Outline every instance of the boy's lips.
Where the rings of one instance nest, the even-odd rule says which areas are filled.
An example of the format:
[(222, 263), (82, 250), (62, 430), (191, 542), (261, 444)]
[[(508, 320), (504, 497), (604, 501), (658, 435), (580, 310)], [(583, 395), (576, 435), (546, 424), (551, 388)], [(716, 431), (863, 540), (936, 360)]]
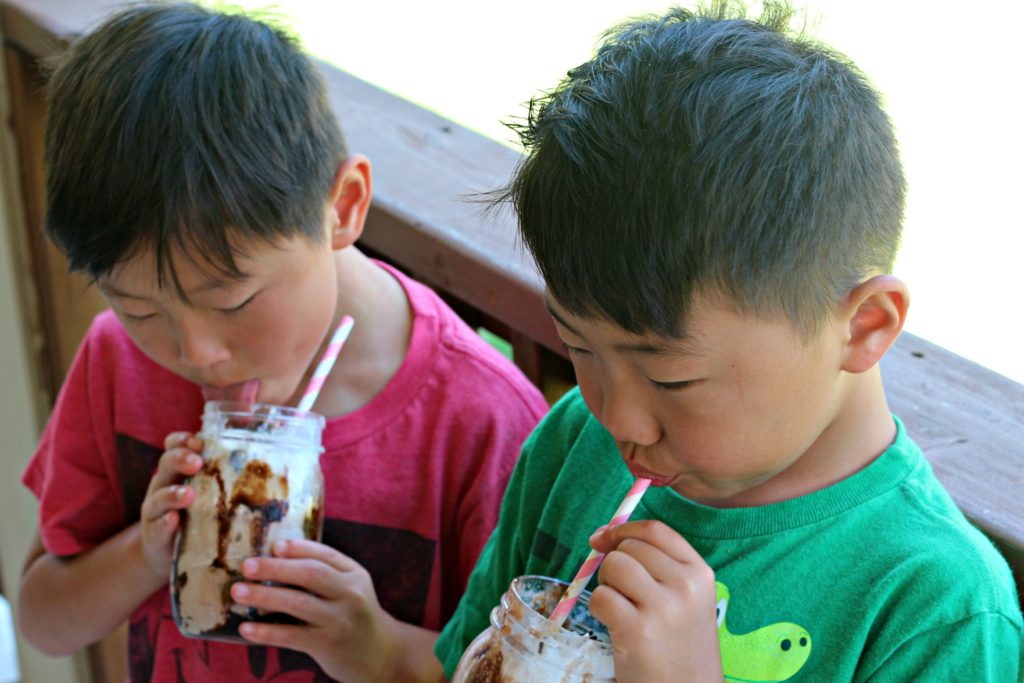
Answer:
[(251, 379), (235, 384), (221, 387), (210, 385), (202, 385), (202, 391), (204, 400), (209, 401), (217, 400), (232, 401), (237, 401), (247, 403), (255, 403), (260, 387), (260, 380), (256, 379)]
[(630, 465), (629, 468), (634, 477), (639, 478), (649, 479), (652, 486), (667, 486), (673, 483), (676, 478), (675, 476), (668, 476), (655, 473), (640, 467)]

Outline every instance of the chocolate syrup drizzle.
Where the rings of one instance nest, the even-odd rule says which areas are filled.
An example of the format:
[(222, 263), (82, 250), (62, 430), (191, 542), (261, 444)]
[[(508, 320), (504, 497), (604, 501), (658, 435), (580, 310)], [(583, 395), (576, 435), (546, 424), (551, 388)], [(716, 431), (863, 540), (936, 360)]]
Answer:
[[(244, 579), (239, 570), (228, 568), (227, 559), (232, 523), (240, 505), (251, 510), (250, 531), (251, 547), (254, 553), (265, 554), (269, 551), (264, 547), (270, 525), (284, 519), (288, 511), (288, 481), (286, 475), (274, 475), (267, 463), (260, 460), (245, 461), (244, 451), (233, 451), (227, 464), (237, 470), (244, 461), (244, 467), (235, 481), (229, 499), (221, 470), (221, 461), (207, 461), (202, 472), (215, 481), (218, 490), (217, 503), (218, 553), (211, 566), (228, 572), (229, 578), (222, 587), (222, 604), (231, 605), (230, 588), (235, 582)], [(291, 616), (280, 614), (265, 614), (249, 608), (243, 616), (232, 609), (226, 616), (226, 622), (203, 633), (208, 636), (238, 637), (238, 627), (242, 622), (253, 620), (278, 623), (300, 623)], [(322, 514), (321, 508), (317, 504), (303, 520), (303, 528), (307, 538), (318, 538)], [(176, 599), (187, 582), (187, 574), (176, 572)], [(179, 554), (184, 551), (188, 517), (186, 513), (181, 531)]]

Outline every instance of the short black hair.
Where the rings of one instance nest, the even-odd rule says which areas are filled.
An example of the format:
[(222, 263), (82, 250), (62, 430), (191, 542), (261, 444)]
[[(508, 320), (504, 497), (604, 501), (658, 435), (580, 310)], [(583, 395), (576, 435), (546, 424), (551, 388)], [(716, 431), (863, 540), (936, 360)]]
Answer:
[(695, 295), (706, 294), (742, 313), (769, 319), (789, 319), (805, 336), (812, 336), (843, 296), (869, 273), (890, 270), (899, 245), (905, 194), (905, 183), (892, 127), (877, 93), (849, 60), (789, 29), (794, 13), (788, 5), (768, 2), (759, 20), (748, 20), (736, 3), (718, 2), (692, 11), (676, 7), (663, 16), (636, 19), (610, 30), (594, 58), (572, 70), (554, 90), (531, 102), (527, 121), (515, 125), (527, 154), (507, 186), (493, 195), (495, 201), (511, 201), (517, 209), (520, 231), (556, 301), (574, 315), (604, 317), (631, 332), (677, 337), (684, 333), (687, 313)]
[(122, 9), (74, 44), (52, 64), (45, 141), (48, 198), (46, 231), (67, 256), (70, 268), (98, 278), (143, 249), (154, 248), (158, 276), (162, 283), (168, 274), (183, 296), (171, 256), (172, 250), (226, 278), (241, 275), (235, 260), (253, 239), (271, 243), (300, 234), (321, 242), (324, 207), (338, 167), (347, 155), (340, 128), (329, 106), (321, 75), (287, 30), (250, 16), (207, 9), (191, 3), (142, 3)]

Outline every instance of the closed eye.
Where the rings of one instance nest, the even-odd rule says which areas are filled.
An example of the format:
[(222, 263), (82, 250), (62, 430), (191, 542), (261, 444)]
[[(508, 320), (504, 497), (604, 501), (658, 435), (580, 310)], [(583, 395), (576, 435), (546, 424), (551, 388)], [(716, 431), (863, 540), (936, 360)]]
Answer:
[(568, 355), (589, 355), (590, 353), (588, 350), (577, 347), (571, 346), (562, 341), (562, 345)]
[(692, 387), (698, 380), (689, 380), (669, 382), (664, 382), (653, 380), (649, 380), (659, 391), (680, 391)]
[(218, 309), (223, 315), (230, 316), (238, 313), (245, 309), (256, 297), (258, 292), (252, 295), (240, 304), (234, 307), (226, 309)]
[(124, 318), (133, 322), (142, 322), (149, 319), (155, 317), (156, 313), (149, 313), (141, 315), (134, 315), (122, 310), (121, 313), (124, 317)]

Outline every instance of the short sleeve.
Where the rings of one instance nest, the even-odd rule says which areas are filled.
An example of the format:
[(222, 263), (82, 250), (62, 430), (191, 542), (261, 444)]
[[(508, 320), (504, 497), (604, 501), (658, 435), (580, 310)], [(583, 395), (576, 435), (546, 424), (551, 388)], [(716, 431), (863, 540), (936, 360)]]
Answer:
[(974, 683), (1002, 683), (1021, 680), (1022, 633), (1019, 625), (1000, 613), (984, 613), (972, 616), (956, 623), (930, 629), (911, 638), (894, 651), (879, 668), (872, 672), (864, 672), (865, 677), (856, 679), (869, 683), (893, 683), (907, 681), (970, 681)]
[(112, 427), (102, 416), (110, 411), (110, 398), (104, 399), (105, 387), (97, 386), (94, 379), (99, 359), (94, 325), (78, 350), (45, 428), (37, 449), (22, 475), (22, 481), (38, 498), (42, 542), (47, 551), (58, 556), (74, 555), (94, 547), (114, 533), (123, 523), (123, 510), (116, 482)]
[(556, 405), (525, 442), (502, 501), (498, 523), (482, 552), (455, 613), (442, 632), (434, 651), (443, 664), (446, 675), (450, 680), (462, 654), (476, 636), (488, 627), (490, 612), (512, 581), (528, 567), (531, 548), (552, 487), (561, 470), (568, 449), (567, 444), (578, 431), (579, 413), (572, 410), (577, 401), (568, 395)]
[(497, 604), (501, 595), (516, 575), (516, 567), (522, 567), (525, 561), (516, 543), (522, 519), (523, 466), (531, 440), (523, 447), (524, 455), (513, 472), (504, 496), (498, 522), (490, 536), (469, 578), (467, 587), (454, 614), (443, 630), (435, 646), (435, 653), (442, 663), (446, 676), (450, 681), (463, 652), (473, 639), (488, 626), (490, 610)]
[(541, 404), (541, 410), (518, 397), (509, 397), (496, 404), (493, 412), (501, 418), (492, 417), (490, 427), (486, 432), (476, 434), (472, 444), (459, 444), (455, 452), (476, 453), (474, 468), (458, 505), (459, 573), (463, 587), (498, 520), (502, 497), (523, 444), (539, 421), (547, 404)]

